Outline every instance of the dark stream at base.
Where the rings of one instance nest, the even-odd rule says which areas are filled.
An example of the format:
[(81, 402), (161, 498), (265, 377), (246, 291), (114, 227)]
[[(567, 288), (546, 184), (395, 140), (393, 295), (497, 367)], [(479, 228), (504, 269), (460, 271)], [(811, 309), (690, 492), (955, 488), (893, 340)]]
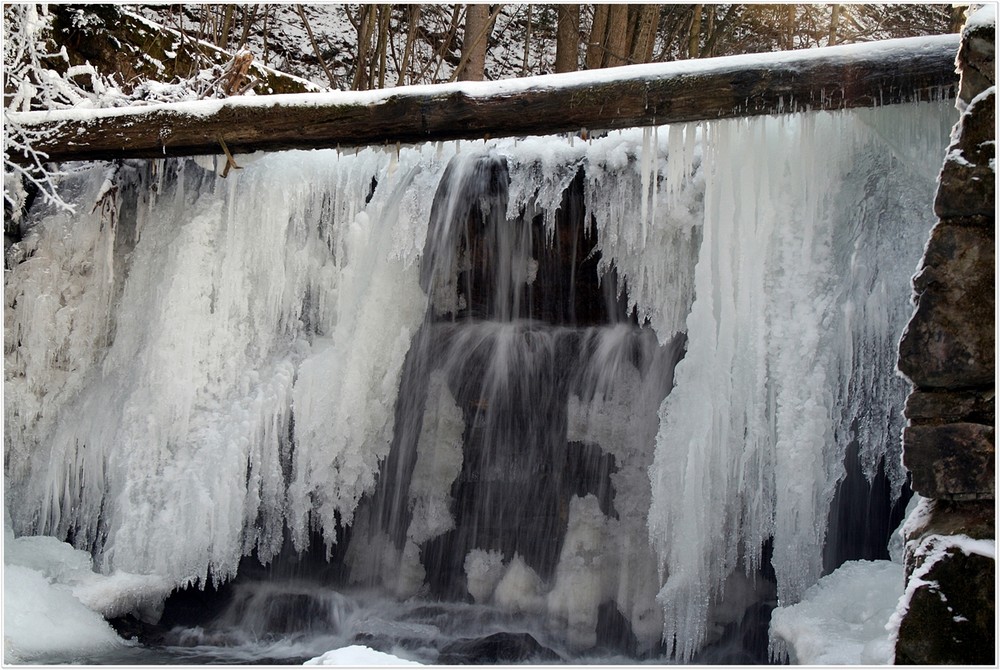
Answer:
[[(300, 556), (287, 547), (268, 567), (246, 557), (235, 580), (218, 588), (181, 590), (167, 600), (161, 621), (153, 626), (127, 618), (112, 622), (124, 638), (137, 638), (138, 645), (86, 662), (122, 664), (299, 664), (328, 650), (358, 644), (427, 664), (557, 663), (606, 664), (665, 663), (663, 645), (635, 630), (642, 621), (628, 596), (594, 598), (581, 607), (589, 622), (575, 627), (555, 619), (545, 604), (577, 557), (566, 548), (584, 505), (616, 530), (610, 541), (644, 532), (649, 482), (633, 491), (628, 473), (644, 475), (652, 457), (659, 405), (672, 388), (674, 367), (683, 355), (686, 339), (681, 335), (660, 346), (655, 333), (626, 312), (614, 274), (597, 277), (598, 257), (584, 216), (582, 174), (566, 191), (551, 238), (539, 219), (507, 221), (507, 171), (500, 158), (462, 156), (450, 166), (435, 197), (420, 280), (432, 304), (407, 356), (397, 403), (392, 448), (381, 469), (378, 488), (362, 504), (327, 556), (320, 537)], [(903, 506), (892, 508), (884, 478), (869, 486), (857, 467), (850, 467), (831, 511), (832, 522), (826, 553), (828, 571), (850, 558), (879, 558)], [(753, 578), (755, 595), (717, 622), (710, 642), (692, 661), (711, 664), (767, 664), (768, 625), (774, 602), (769, 546), (764, 548), (764, 567)], [(471, 578), (477, 562), (488, 559), (504, 566), (509, 577), (516, 563), (527, 586), (476, 585)], [(620, 593), (634, 577), (607, 572), (600, 579), (618, 579)], [(890, 519), (884, 524), (862, 528), (862, 519)], [(615, 557), (615, 548), (600, 547), (601, 555)]]

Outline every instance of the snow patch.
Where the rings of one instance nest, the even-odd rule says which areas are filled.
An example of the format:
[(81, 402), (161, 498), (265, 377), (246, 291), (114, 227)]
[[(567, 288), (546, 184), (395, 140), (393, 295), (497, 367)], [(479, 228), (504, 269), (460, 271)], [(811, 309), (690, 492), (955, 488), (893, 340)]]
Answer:
[(423, 664), (359, 645), (354, 645), (330, 651), (306, 661), (303, 665), (365, 667), (384, 666), (419, 666)]
[(896, 603), (903, 588), (904, 577), (902, 565), (889, 561), (848, 561), (832, 573), (823, 577), (805, 592), (797, 604), (777, 608), (772, 612), (770, 628), (772, 636), (777, 636), (786, 642), (791, 662), (806, 665), (867, 665), (891, 663), (894, 647), (885, 631), (886, 623), (895, 610)]

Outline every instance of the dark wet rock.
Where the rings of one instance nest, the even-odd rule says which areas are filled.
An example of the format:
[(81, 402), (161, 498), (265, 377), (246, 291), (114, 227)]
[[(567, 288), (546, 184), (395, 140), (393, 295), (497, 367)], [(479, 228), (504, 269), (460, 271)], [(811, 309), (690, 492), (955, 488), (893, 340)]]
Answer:
[(621, 613), (615, 602), (604, 602), (598, 607), (597, 637), (596, 644), (597, 648), (608, 648), (618, 651), (632, 657), (637, 657), (639, 644), (632, 629), (630, 621)]
[(935, 202), (935, 212), (940, 218), (963, 217), (980, 215), (987, 216), (994, 214), (996, 173), (993, 164), (995, 160), (995, 94), (990, 93), (975, 99), (960, 121), (961, 136), (949, 147), (939, 181), (939, 187)]
[(941, 391), (915, 391), (907, 398), (904, 414), (911, 424), (916, 425), (968, 422), (995, 425), (994, 399), (995, 393), (993, 389), (987, 390)]
[(526, 633), (511, 633), (503, 632), (480, 638), (461, 639), (446, 645), (442, 648), (438, 660), (438, 664), (451, 665), (521, 663), (543, 663), (562, 662), (561, 658), (556, 652), (543, 646), (532, 636)]
[(919, 272), (914, 278), (917, 308), (900, 340), (898, 368), (917, 386), (924, 388), (953, 388), (991, 386), (994, 380), (995, 352), (994, 236), (992, 230), (940, 224), (933, 229)]
[(957, 549), (949, 549), (947, 555), (936, 563), (922, 578), (926, 583), (919, 586), (912, 595), (907, 613), (900, 626), (897, 642), (895, 663), (929, 665), (950, 664), (973, 665), (993, 665), (995, 661), (994, 649), (995, 625), (995, 559), (973, 554), (967, 555)]
[(960, 97), (967, 102), (980, 92), (988, 88), (996, 83), (995, 70), (995, 25), (986, 23), (965, 29), (962, 42), (958, 56), (958, 64), (962, 74)]
[(131, 615), (108, 619), (109, 624), (119, 636), (126, 640), (134, 640), (149, 646), (154, 646), (166, 644), (169, 636), (169, 630), (161, 625), (144, 622)]
[[(896, 649), (896, 664), (993, 664), (995, 615), (995, 560), (974, 554), (967, 555), (958, 549), (951, 547), (921, 579), (924, 583), (915, 590), (900, 626)], [(917, 551), (929, 542), (938, 542), (937, 538), (960, 535), (976, 539), (995, 539), (994, 504), (992, 500), (960, 502), (934, 500), (920, 523), (908, 528), (905, 562), (908, 582), (932, 552)]]
[(964, 499), (993, 498), (995, 486), (994, 451), (994, 427), (972, 423), (956, 423), (936, 426), (911, 426), (904, 429), (904, 442), (906, 446), (903, 457), (904, 464), (912, 475), (911, 488), (922, 496), (932, 498)]

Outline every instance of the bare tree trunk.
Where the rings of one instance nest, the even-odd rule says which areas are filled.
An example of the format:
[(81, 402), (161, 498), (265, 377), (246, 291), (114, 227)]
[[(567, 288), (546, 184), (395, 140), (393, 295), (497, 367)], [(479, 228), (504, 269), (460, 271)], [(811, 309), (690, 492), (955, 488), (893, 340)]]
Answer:
[(308, 20), (306, 16), (302, 5), (296, 5), (296, 8), (305, 28), (315, 54), (322, 68), (326, 74), (330, 83), (331, 88), (337, 88), (336, 79), (332, 72), (327, 65), (319, 47), (315, 39)]
[(555, 68), (555, 73), (576, 71), (579, 66), (580, 20), (580, 5), (557, 5), (557, 38)]
[(252, 27), (256, 20), (258, 11), (262, 5), (257, 4), (251, 5), (244, 5), (242, 12), (242, 31), (238, 48), (245, 48)]
[[(445, 39), (440, 45), (433, 63), (434, 67), (434, 71), (431, 77), (432, 82), (437, 80), (441, 65), (445, 59), (445, 53), (449, 51), (453, 42), (459, 26), (459, 20), (461, 16), (461, 5), (456, 4), (453, 8), (452, 15), (447, 35)], [(422, 79), (430, 64), (421, 74)]]
[(606, 4), (599, 4), (594, 6), (594, 15), (587, 46), (586, 65), (587, 70), (601, 68), (603, 64), (606, 45), (607, 28), (610, 6)]
[(489, 5), (481, 4), (467, 4), (466, 9), (466, 15), (465, 30), (463, 38), (461, 61), (457, 70), (457, 79), (464, 81), (480, 81), (484, 79), (485, 58), (488, 42), (488, 35), (492, 26), (492, 22), (499, 13), (499, 8), (491, 15)]
[[(715, 32), (715, 27), (717, 6), (713, 4), (706, 8), (707, 10), (707, 16), (703, 26), (703, 33), (704, 41), (706, 44), (712, 40)], [(707, 52), (703, 47), (699, 47), (699, 57), (707, 57)]]
[(721, 19), (717, 21), (714, 29), (711, 35), (707, 38), (704, 46), (701, 51), (702, 57), (713, 57), (715, 54), (715, 46), (722, 38), (730, 33), (733, 21), (732, 20), (737, 13), (735, 5), (730, 5)]
[(787, 5), (785, 8), (785, 24), (784, 33), (785, 43), (784, 47), (786, 50), (790, 50), (794, 49), (794, 39), (796, 31), (796, 5)]
[(270, 5), (264, 5), (263, 28), (263, 52), (262, 56), (264, 65), (268, 65), (269, 61), (269, 44), (268, 40), (269, 32), (269, 25), (268, 25), (271, 9)]
[(833, 4), (831, 8), (831, 14), (828, 38), (828, 45), (831, 46), (837, 44), (838, 40), (838, 32), (841, 9), (841, 4)]
[(628, 34), (629, 20), (629, 5), (621, 4), (615, 4), (610, 7), (609, 11), (603, 63), (603, 67), (612, 67), (626, 64), (629, 50)]
[(231, 30), (235, 5), (231, 4), (227, 4), (224, 9), (222, 23), (218, 41), (217, 43), (220, 48), (224, 49), (228, 48), (229, 35)]
[(653, 50), (660, 17), (660, 6), (653, 4), (637, 5), (636, 26), (634, 32), (630, 57), (630, 63), (646, 63), (652, 60)]
[(378, 55), (378, 88), (385, 88), (385, 80), (387, 61), (387, 51), (388, 35), (391, 16), (392, 5), (378, 5), (379, 18), (378, 25), (378, 42), (376, 48), (376, 52)]
[(688, 58), (698, 58), (700, 51), (701, 19), (703, 6), (700, 4), (694, 4), (692, 10), (692, 16), (691, 25), (689, 33), (688, 54)]
[(358, 46), (355, 76), (352, 82), (351, 90), (365, 90), (369, 88), (369, 61), (372, 37), (375, 31), (376, 9), (375, 5), (362, 5), (360, 9)]
[(527, 4), (527, 16), (525, 32), (521, 77), (527, 76), (529, 67), (530, 49), (532, 22), (532, 4)]
[(421, 6), (418, 4), (408, 6), (409, 14), (409, 23), (407, 39), (397, 81), (397, 86), (405, 85), (406, 81), (406, 73), (409, 67), (409, 62), (412, 54), (421, 12)]
[(969, 8), (961, 5), (953, 4), (951, 9), (950, 22), (950, 32), (954, 33), (961, 32), (966, 20), (966, 10)]

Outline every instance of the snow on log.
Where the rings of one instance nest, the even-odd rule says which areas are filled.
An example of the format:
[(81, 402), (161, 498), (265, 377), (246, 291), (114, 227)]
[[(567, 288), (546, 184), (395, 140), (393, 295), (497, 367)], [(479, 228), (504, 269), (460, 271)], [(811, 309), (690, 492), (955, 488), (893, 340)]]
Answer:
[(742, 116), (884, 105), (954, 96), (957, 83), (954, 64), (960, 38), (957, 34), (892, 40), (827, 48), (650, 64), (498, 81), (416, 86), (360, 92), (334, 92), (242, 97), (139, 107), (7, 113), (12, 122), (46, 132), (49, 138), (34, 147), (56, 161), (219, 154), (225, 145), (232, 154), (264, 150), (324, 148), (554, 133), (631, 127)]

